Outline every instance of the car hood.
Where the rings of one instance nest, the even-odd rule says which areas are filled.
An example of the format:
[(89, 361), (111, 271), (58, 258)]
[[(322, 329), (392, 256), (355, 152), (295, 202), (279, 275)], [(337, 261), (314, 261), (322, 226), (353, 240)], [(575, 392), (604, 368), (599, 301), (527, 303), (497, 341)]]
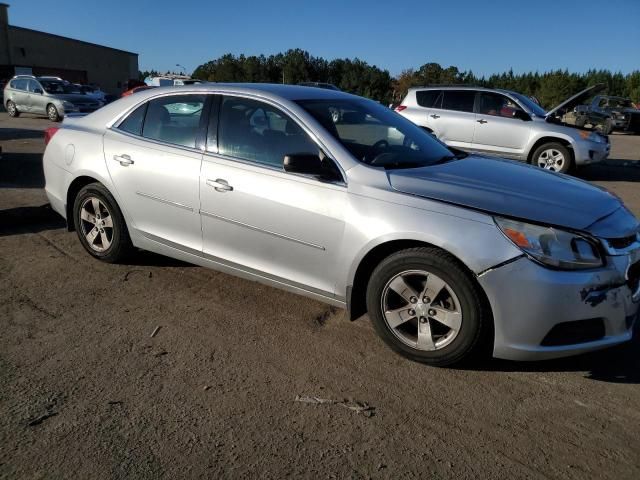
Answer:
[(606, 84), (597, 84), (587, 88), (565, 100), (547, 112), (546, 117), (547, 118), (553, 117), (558, 110), (571, 110), (577, 106), (585, 103), (588, 98), (602, 91), (606, 88)]
[[(621, 203), (615, 196), (600, 188), (578, 179), (512, 161), (476, 156), (470, 156), (463, 159), (422, 168), (394, 170), (388, 170), (389, 181), (393, 189), (405, 193), (450, 203), (499, 215), (578, 230), (585, 230), (622, 207)], [(612, 238), (618, 237), (613, 224), (609, 224), (607, 230)], [(604, 233), (603, 229), (596, 234)]]

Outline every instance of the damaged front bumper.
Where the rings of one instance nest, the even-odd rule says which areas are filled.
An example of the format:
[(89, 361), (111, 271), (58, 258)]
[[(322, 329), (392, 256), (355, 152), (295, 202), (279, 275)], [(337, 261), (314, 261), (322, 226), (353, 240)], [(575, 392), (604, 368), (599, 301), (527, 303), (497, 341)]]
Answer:
[(542, 360), (578, 354), (619, 344), (631, 339), (633, 326), (638, 317), (640, 304), (640, 284), (628, 277), (630, 266), (640, 261), (640, 248), (624, 255), (607, 257), (607, 265), (597, 270), (581, 271), (561, 271), (548, 269), (523, 256), (497, 268), (489, 270), (479, 275), (478, 280), (486, 293), (492, 308), (495, 326), (494, 357), (513, 360)]

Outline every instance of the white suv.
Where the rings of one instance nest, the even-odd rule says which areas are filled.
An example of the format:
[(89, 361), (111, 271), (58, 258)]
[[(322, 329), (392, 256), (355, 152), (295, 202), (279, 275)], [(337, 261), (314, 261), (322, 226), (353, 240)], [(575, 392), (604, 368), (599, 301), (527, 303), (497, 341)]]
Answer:
[(565, 173), (575, 166), (601, 162), (608, 157), (610, 146), (607, 138), (594, 130), (588, 130), (571, 125), (566, 120), (576, 106), (592, 94), (592, 87), (583, 91), (547, 112), (525, 95), (505, 90), (460, 86), (416, 87), (411, 89), (396, 111), (433, 134), (446, 144), (460, 149), (520, 160), (550, 170)]

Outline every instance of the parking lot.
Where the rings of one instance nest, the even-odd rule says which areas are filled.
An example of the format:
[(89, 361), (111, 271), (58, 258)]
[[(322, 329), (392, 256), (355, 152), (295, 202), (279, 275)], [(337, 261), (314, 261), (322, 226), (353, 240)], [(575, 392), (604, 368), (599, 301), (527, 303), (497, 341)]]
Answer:
[[(85, 253), (77, 238), (47, 206), (41, 162), (43, 129), (52, 124), (41, 118), (10, 118), (2, 111), (0, 125), (0, 331), (0, 478), (283, 478), (587, 478), (640, 479), (640, 339), (611, 350), (558, 361), (531, 363), (492, 361), (471, 369), (438, 369), (410, 362), (391, 352), (375, 334), (366, 316), (352, 323), (342, 311), (300, 296), (144, 252), (125, 265), (102, 264)], [(615, 192), (640, 217), (640, 136), (613, 134), (611, 159), (578, 172), (578, 176)]]

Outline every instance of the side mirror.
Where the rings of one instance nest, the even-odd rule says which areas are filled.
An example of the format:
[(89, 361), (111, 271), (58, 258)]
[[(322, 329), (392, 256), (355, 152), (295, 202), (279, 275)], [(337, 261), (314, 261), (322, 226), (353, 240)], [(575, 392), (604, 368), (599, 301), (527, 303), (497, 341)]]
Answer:
[(331, 160), (326, 157), (307, 153), (301, 153), (299, 154), (288, 154), (284, 156), (283, 163), (284, 170), (289, 173), (293, 173), (317, 176), (320, 180), (332, 181), (341, 179), (341, 175)]
[(35, 88), (34, 91), (34, 93), (39, 94), (43, 94), (43, 90), (39, 88)]
[(523, 110), (517, 109), (516, 108), (513, 112), (513, 118), (519, 119), (525, 121), (530, 121), (531, 119), (530, 115)]

